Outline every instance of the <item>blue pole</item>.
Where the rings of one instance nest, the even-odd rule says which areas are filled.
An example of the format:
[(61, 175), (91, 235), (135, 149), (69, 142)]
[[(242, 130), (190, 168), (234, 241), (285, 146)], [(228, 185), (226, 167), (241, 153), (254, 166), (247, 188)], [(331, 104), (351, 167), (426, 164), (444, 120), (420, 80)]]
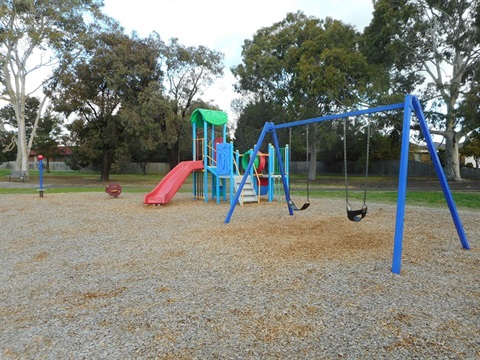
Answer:
[(459, 237), (463, 248), (469, 250), (470, 248), (465, 232), (458, 213), (442, 167), (437, 153), (435, 149), (431, 135), (428, 129), (420, 103), (417, 97), (413, 97), (413, 107), (420, 124), (420, 127), (425, 138), (426, 143), (438, 177), (447, 203)]
[(208, 202), (208, 158), (209, 160), (208, 153), (208, 129), (207, 124), (204, 120), (203, 125), (204, 132), (203, 130), (204, 137), (203, 144), (203, 153), (204, 171), (204, 175), (203, 173), (204, 179), (203, 183), (204, 189), (204, 202)]
[(399, 275), (401, 270), (402, 247), (404, 224), (404, 220), (406, 197), (406, 193), (408, 169), (408, 160), (410, 131), (410, 124), (412, 108), (411, 94), (405, 97), (404, 108), (403, 124), (400, 161), (397, 206), (395, 229), (393, 255), (392, 268), (392, 272)]
[(38, 157), (39, 161), (39, 195), (42, 199), (43, 197), (44, 192), (43, 183), (43, 155), (39, 155)]
[(274, 165), (275, 159), (274, 150), (273, 146), (269, 143), (268, 148), (269, 155), (268, 160), (268, 202), (272, 202), (274, 198), (274, 181), (275, 181), (273, 176), (274, 172)]
[(235, 207), (240, 197), (247, 178), (250, 174), (253, 168), (254, 161), (262, 144), (267, 132), (269, 132), (272, 124), (267, 122), (264, 126), (261, 133), (257, 143), (254, 148), (252, 153), (251, 153), (249, 162), (235, 195), (233, 202), (230, 207), (225, 220), (224, 223), (229, 223), (230, 219), (233, 214)]
[[(192, 159), (193, 161), (198, 160), (197, 157), (197, 151), (196, 147), (197, 143), (196, 134), (197, 133), (196, 128), (196, 124), (195, 121), (192, 125)], [(195, 170), (193, 173), (193, 183), (192, 187), (193, 197), (195, 199), (197, 199), (197, 181), (198, 181), (197, 177), (197, 173)]]

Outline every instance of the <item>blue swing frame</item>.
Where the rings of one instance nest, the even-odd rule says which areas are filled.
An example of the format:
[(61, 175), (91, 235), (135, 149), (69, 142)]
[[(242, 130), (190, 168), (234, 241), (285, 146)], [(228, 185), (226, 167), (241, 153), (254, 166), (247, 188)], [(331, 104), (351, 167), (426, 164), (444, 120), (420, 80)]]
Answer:
[(272, 122), (266, 122), (254, 148), (247, 168), (225, 219), (225, 223), (229, 223), (246, 181), (247, 177), (251, 170), (257, 154), (267, 134), (271, 134), (281, 175), (282, 182), (285, 193), (285, 198), (288, 208), (289, 214), (293, 216), (294, 212), (292, 207), (288, 205), (291, 201), (289, 189), (285, 174), (285, 170), (279, 146), (276, 130), (315, 123), (365, 115), (381, 112), (403, 109), (403, 127), (401, 147), (397, 205), (392, 266), (392, 272), (399, 275), (401, 271), (405, 209), (406, 201), (410, 128), (412, 112), (416, 115), (420, 125), (420, 129), (423, 134), (447, 203), (462, 246), (465, 250), (470, 250), (469, 244), (438, 156), (422, 110), (421, 104), (415, 95), (407, 94), (404, 102), (400, 103), (360, 110), (339, 114), (302, 120), (276, 125)]

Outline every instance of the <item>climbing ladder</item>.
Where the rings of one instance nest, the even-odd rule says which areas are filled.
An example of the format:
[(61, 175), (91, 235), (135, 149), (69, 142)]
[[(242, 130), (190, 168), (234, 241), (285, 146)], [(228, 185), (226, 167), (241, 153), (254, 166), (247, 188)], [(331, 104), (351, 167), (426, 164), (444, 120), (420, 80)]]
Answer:
[[(258, 197), (255, 190), (251, 177), (248, 177), (246, 180), (242, 190), (242, 193), (238, 199), (239, 204), (243, 207), (243, 203), (254, 203), (252, 202), (258, 203)], [(236, 193), (242, 180), (242, 176), (234, 176), (234, 187)]]

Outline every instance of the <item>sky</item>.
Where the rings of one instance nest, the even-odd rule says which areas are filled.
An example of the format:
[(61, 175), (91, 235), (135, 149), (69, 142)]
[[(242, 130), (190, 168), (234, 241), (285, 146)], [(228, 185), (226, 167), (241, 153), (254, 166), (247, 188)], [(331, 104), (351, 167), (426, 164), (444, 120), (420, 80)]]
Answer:
[(230, 107), (231, 101), (239, 96), (232, 89), (235, 79), (229, 69), (241, 63), (241, 53), (244, 40), (253, 38), (254, 33), (261, 28), (270, 26), (284, 19), (287, 13), (301, 11), (307, 15), (322, 19), (330, 17), (355, 26), (361, 32), (371, 21), (373, 9), (372, 0), (245, 0), (241, 1), (223, 0), (104, 0), (103, 12), (118, 21), (128, 34), (135, 30), (141, 37), (146, 37), (153, 31), (157, 32), (164, 42), (174, 37), (179, 39), (179, 43), (186, 46), (202, 46), (224, 53), (224, 77), (218, 80), (202, 95), (202, 99), (214, 103), (229, 115), (230, 121), (233, 116)]

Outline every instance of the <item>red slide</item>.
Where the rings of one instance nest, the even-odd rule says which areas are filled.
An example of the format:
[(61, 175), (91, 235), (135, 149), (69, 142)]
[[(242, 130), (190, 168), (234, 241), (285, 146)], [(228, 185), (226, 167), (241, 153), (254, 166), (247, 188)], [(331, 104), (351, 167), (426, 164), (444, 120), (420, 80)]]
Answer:
[(203, 161), (182, 161), (163, 178), (159, 184), (149, 193), (145, 195), (144, 202), (146, 204), (166, 204), (171, 200), (192, 171), (203, 169)]

